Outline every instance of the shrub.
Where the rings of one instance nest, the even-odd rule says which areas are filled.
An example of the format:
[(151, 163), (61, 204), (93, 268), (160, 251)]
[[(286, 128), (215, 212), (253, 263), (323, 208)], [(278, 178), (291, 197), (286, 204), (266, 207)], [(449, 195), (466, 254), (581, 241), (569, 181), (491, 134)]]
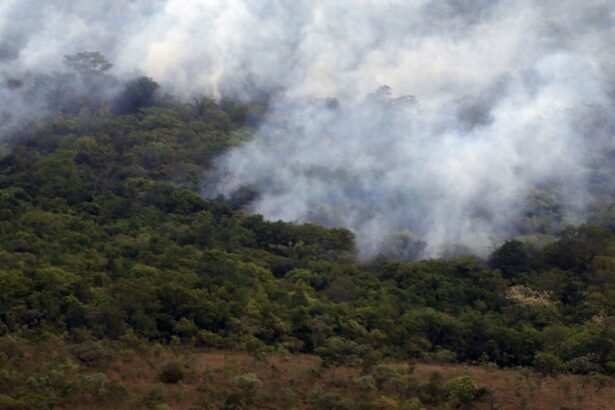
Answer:
[(184, 377), (184, 372), (181, 364), (175, 360), (171, 362), (167, 363), (162, 367), (158, 379), (163, 383), (170, 384), (174, 384), (180, 382)]
[(224, 346), (224, 339), (219, 335), (213, 332), (205, 330), (200, 330), (197, 334), (195, 340), (195, 344), (197, 347), (216, 348), (220, 348)]
[(195, 325), (193, 321), (189, 320), (184, 317), (180, 319), (175, 326), (174, 330), (184, 341), (189, 339), (197, 334), (199, 330), (197, 326)]
[(164, 404), (164, 392), (162, 386), (158, 385), (144, 394), (138, 401), (137, 408), (143, 408), (154, 409), (158, 407), (159, 405)]
[(449, 380), (446, 386), (446, 391), (449, 398), (457, 401), (463, 405), (466, 406), (479, 396), (479, 390), (470, 376), (466, 375)]
[(11, 397), (3, 394), (0, 394), (0, 408), (6, 410), (25, 410), (26, 406), (22, 402)]
[(12, 336), (7, 335), (0, 337), (0, 358), (4, 356), (7, 360), (16, 361), (22, 359), (24, 354), (19, 342), (16, 338)]
[(395, 370), (383, 365), (379, 365), (372, 371), (372, 375), (375, 381), (378, 388), (380, 389), (385, 383), (400, 377), (400, 374)]
[(436, 352), (430, 353), (425, 353), (425, 360), (430, 362), (441, 363), (453, 363), (457, 361), (457, 356), (455, 352), (450, 351), (446, 349), (443, 349)]
[(8, 368), (8, 366), (0, 366), (0, 393), (12, 393), (12, 387), (18, 382), (19, 378), (18, 373)]
[(374, 401), (373, 406), (375, 409), (382, 410), (395, 410), (399, 409), (399, 404), (395, 399), (385, 396), (381, 396), (376, 400)]
[(403, 390), (407, 385), (407, 381), (405, 377), (397, 371), (389, 367), (383, 365), (379, 365), (372, 371), (371, 375), (375, 381), (376, 385), (379, 390), (386, 386), (391, 387), (398, 391)]
[(350, 401), (339, 394), (334, 392), (319, 392), (312, 397), (309, 401), (309, 403), (313, 408), (321, 410), (350, 410), (355, 408)]
[(232, 380), (232, 382), (243, 390), (246, 395), (252, 395), (256, 393), (262, 386), (262, 382), (255, 373), (247, 373), (234, 377)]
[(546, 352), (539, 352), (534, 356), (533, 365), (534, 369), (539, 372), (545, 374), (551, 374), (559, 372), (563, 370), (564, 366), (563, 362), (556, 356), (550, 353)]
[(425, 409), (421, 402), (418, 398), (415, 397), (402, 403), (400, 407), (401, 410), (425, 410)]
[(242, 393), (240, 397), (242, 399), (241, 401), (247, 405), (251, 405), (254, 403), (255, 397), (258, 391), (262, 386), (262, 382), (255, 373), (247, 373), (234, 377), (232, 380), (233, 383), (242, 389)]
[(430, 377), (429, 382), (419, 388), (418, 393), (419, 398), (422, 402), (435, 404), (444, 401), (446, 397), (446, 391), (443, 385), (443, 379), (441, 375), (437, 372), (433, 372)]
[(71, 352), (75, 357), (87, 366), (94, 367), (101, 365), (111, 359), (112, 353), (99, 342), (86, 342), (72, 347)]
[(577, 374), (588, 374), (592, 372), (597, 372), (601, 370), (599, 365), (592, 362), (589, 358), (585, 356), (581, 356), (573, 359), (567, 362), (566, 366), (570, 372)]
[(328, 368), (334, 367), (345, 364), (350, 360), (348, 359), (357, 353), (357, 345), (355, 342), (339, 337), (335, 336), (327, 339), (324, 345), (316, 349), (316, 353), (321, 357), (323, 367)]
[(372, 376), (366, 375), (368, 376), (362, 376), (354, 380), (353, 383), (355, 386), (363, 391), (370, 391), (375, 390), (377, 389), (375, 380)]
[(231, 394), (226, 398), (224, 403), (222, 407), (222, 410), (239, 410), (244, 408), (245, 407), (242, 399), (239, 394)]
[(596, 392), (598, 392), (604, 388), (612, 386), (615, 382), (612, 378), (603, 374), (597, 373), (590, 376), (590, 379), (593, 384), (596, 385)]
[(58, 403), (59, 399), (57, 396), (56, 392), (51, 392), (48, 390), (44, 392), (30, 392), (20, 397), (20, 401), (23, 402), (23, 409), (53, 409), (57, 408)]
[(109, 381), (105, 374), (101, 372), (90, 375), (84, 375), (80, 377), (78, 385), (80, 393), (87, 395), (91, 397), (98, 397), (102, 395)]
[(378, 350), (369, 349), (361, 355), (361, 372), (364, 374), (370, 373), (382, 360), (382, 355)]
[(72, 387), (76, 393), (88, 399), (106, 403), (115, 402), (126, 399), (128, 396), (128, 392), (125, 386), (115, 380), (109, 380), (104, 373), (100, 373), (82, 375)]

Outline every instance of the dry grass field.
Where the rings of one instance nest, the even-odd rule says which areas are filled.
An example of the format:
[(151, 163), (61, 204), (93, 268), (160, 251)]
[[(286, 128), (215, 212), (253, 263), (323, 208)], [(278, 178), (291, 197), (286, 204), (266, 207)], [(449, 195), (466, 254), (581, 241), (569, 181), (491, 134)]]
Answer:
[[(180, 349), (164, 349), (151, 352), (125, 351), (116, 355), (114, 359), (97, 367), (79, 370), (87, 374), (105, 373), (109, 385), (113, 381), (124, 388), (125, 395), (110, 408), (112, 401), (90, 400), (87, 395), (75, 395), (56, 408), (63, 409), (144, 408), (187, 410), (194, 409), (250, 408), (259, 409), (286, 409), (339, 408), (315, 404), (310, 398), (332, 392), (349, 400), (351, 408), (404, 409), (404, 400), (412, 396), (399, 387), (385, 383), (376, 389), (364, 389), (355, 382), (361, 375), (359, 369), (344, 367), (323, 370), (317, 357), (303, 355), (273, 356), (257, 359), (245, 353), (219, 351), (205, 352), (184, 352)], [(472, 403), (470, 408), (511, 410), (516, 409), (548, 410), (555, 409), (603, 410), (613, 408), (615, 401), (615, 380), (604, 377), (568, 375), (544, 376), (525, 369), (502, 370), (488, 366), (466, 366), (455, 364), (437, 364), (417, 363), (412, 372), (408, 372), (408, 364), (389, 363), (388, 367), (396, 370), (410, 380), (423, 384), (428, 382), (433, 373), (439, 373), (445, 381), (468, 374), (479, 387), (484, 387), (490, 392)], [(169, 361), (181, 364), (183, 379), (176, 383), (160, 383), (160, 371)], [(254, 374), (262, 384), (247, 387), (238, 382), (238, 375)], [(247, 394), (253, 397), (243, 407), (231, 407), (229, 396), (242, 396)], [(437, 408), (427, 404), (417, 408)]]

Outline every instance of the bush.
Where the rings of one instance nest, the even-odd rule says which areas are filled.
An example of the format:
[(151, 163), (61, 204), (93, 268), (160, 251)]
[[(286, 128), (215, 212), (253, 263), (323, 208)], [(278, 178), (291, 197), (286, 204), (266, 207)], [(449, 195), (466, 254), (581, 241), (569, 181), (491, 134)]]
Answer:
[(20, 341), (12, 336), (7, 335), (0, 337), (0, 358), (4, 356), (7, 360), (14, 361), (18, 361), (23, 358), (24, 354), (22, 349), (20, 345)]
[(422, 404), (420, 400), (415, 397), (402, 403), (400, 407), (401, 410), (425, 410), (425, 408)]
[(197, 334), (195, 338), (195, 344), (197, 347), (212, 348), (219, 348), (224, 347), (225, 341), (223, 337), (213, 332), (205, 330), (200, 330)]
[(441, 375), (437, 372), (433, 372), (430, 377), (429, 382), (419, 388), (418, 395), (420, 400), (425, 403), (429, 403), (434, 404), (440, 403), (446, 399), (446, 391), (443, 385), (443, 379)]
[(373, 405), (374, 409), (383, 410), (395, 410), (399, 409), (399, 404), (395, 399), (385, 396), (381, 396), (376, 400), (374, 401)]
[(591, 381), (596, 387), (596, 392), (598, 392), (604, 388), (611, 387), (614, 383), (615, 385), (615, 380), (612, 378), (606, 375), (598, 373), (592, 374), (594, 375), (589, 376)]
[(95, 367), (109, 361), (112, 357), (112, 353), (99, 342), (86, 342), (72, 347), (71, 352), (75, 357), (87, 366), (91, 367)]
[(231, 394), (226, 398), (222, 407), (222, 410), (239, 410), (244, 408), (245, 407), (242, 399), (239, 394)]
[(309, 401), (309, 403), (313, 408), (321, 410), (350, 410), (355, 408), (351, 402), (347, 399), (337, 393), (333, 392), (321, 392), (314, 395)]
[(375, 380), (372, 376), (366, 375), (368, 376), (362, 376), (358, 378), (356, 378), (353, 382), (354, 385), (362, 391), (372, 391), (377, 389)]
[(234, 377), (232, 380), (233, 383), (242, 389), (241, 402), (249, 406), (253, 405), (256, 395), (258, 391), (262, 386), (262, 382), (255, 373), (247, 373)]
[(358, 345), (354, 342), (340, 337), (335, 336), (329, 338), (325, 341), (324, 345), (316, 349), (316, 353), (321, 357), (323, 367), (328, 368), (339, 366), (347, 363), (352, 356), (356, 355)]
[(564, 368), (563, 362), (556, 356), (550, 353), (546, 352), (539, 352), (534, 356), (533, 365), (534, 369), (539, 372), (545, 375), (550, 374), (561, 372)]
[(424, 359), (429, 362), (442, 363), (455, 363), (457, 360), (457, 356), (455, 352), (450, 351), (446, 349), (443, 349), (436, 352), (430, 353), (426, 353)]
[(463, 405), (466, 406), (479, 396), (479, 390), (470, 376), (466, 375), (449, 380), (446, 386), (446, 391), (449, 398), (457, 401)]
[(162, 386), (158, 385), (147, 392), (138, 400), (137, 408), (155, 409), (159, 406), (164, 404), (164, 392)]
[(81, 375), (77, 381), (71, 385), (71, 391), (90, 400), (95, 400), (107, 403), (126, 399), (128, 396), (128, 392), (125, 386), (115, 380), (109, 380), (105, 374), (98, 372), (100, 373)]
[(375, 367), (371, 374), (375, 382), (378, 389), (382, 389), (385, 385), (394, 386), (398, 390), (402, 390), (406, 384), (406, 380), (403, 375), (394, 369), (383, 365), (379, 365)]
[(107, 385), (108, 385), (109, 381), (105, 374), (101, 372), (90, 375), (84, 375), (80, 377), (78, 384), (79, 393), (87, 395), (91, 397), (97, 397), (101, 396)]
[(399, 377), (399, 373), (389, 367), (383, 365), (379, 365), (374, 368), (371, 374), (375, 381), (379, 389), (381, 388), (383, 384), (397, 377)]
[(184, 377), (184, 373), (182, 365), (178, 361), (173, 361), (164, 365), (161, 370), (158, 379), (163, 383), (170, 384), (174, 384), (180, 382)]
[(262, 387), (262, 383), (258, 376), (253, 373), (246, 373), (233, 378), (232, 382), (243, 390), (246, 395), (253, 395)]
[(12, 398), (12, 397), (2, 394), (0, 394), (0, 409), (7, 410), (25, 410), (26, 406), (22, 402)]
[(585, 356), (581, 356), (573, 359), (567, 362), (566, 366), (570, 372), (577, 374), (588, 374), (594, 372), (599, 372), (601, 369), (599, 365), (592, 362), (589, 358)]

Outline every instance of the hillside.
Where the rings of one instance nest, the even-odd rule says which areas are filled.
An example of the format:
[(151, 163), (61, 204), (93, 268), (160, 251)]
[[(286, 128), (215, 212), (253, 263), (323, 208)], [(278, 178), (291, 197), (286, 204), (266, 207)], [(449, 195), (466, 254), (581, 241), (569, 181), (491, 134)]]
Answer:
[[(407, 409), (484, 400), (490, 392), (509, 403), (515, 401), (500, 386), (490, 387), (484, 368), (528, 368), (554, 378), (531, 375), (531, 370), (495, 371), (507, 386), (524, 374), (530, 393), (523, 392), (511, 408), (540, 408), (532, 400), (547, 400), (541, 392), (575, 385), (551, 401), (562, 408), (591, 408), (582, 404), (592, 395), (590, 388), (602, 392), (595, 396), (596, 404), (613, 396), (612, 375), (615, 375), (615, 235), (611, 224), (568, 227), (552, 237), (512, 239), (498, 246), (486, 260), (468, 256), (401, 262), (382, 256), (359, 264), (353, 233), (344, 229), (266, 220), (260, 215), (251, 215), (245, 207), (259, 193), (247, 189), (229, 197), (206, 199), (199, 193), (206, 179), (212, 176), (212, 164), (219, 154), (250, 139), (263, 103), (198, 100), (192, 106), (171, 100), (127, 112), (115, 112), (104, 105), (88, 106), (21, 128), (4, 144), (0, 161), (0, 360), (2, 361), (1, 399), (6, 408), (88, 408), (89, 394), (105, 406), (100, 390), (111, 384), (130, 395), (131, 399), (144, 392), (122, 374), (131, 372), (131, 363), (118, 359), (102, 367), (109, 356), (137, 344), (144, 355), (132, 353), (136, 363), (151, 363), (143, 376), (152, 384), (160, 362), (152, 352), (161, 350), (166, 359), (171, 348), (191, 375), (184, 393), (163, 388), (165, 402), (168, 394), (186, 394), (186, 406), (182, 399), (169, 399), (178, 409), (196, 406), (194, 383), (207, 369), (191, 362), (207, 361), (220, 354), (190, 353), (217, 349), (246, 353), (255, 357), (254, 365), (234, 367), (232, 372), (257, 373), (267, 360), (282, 360), (287, 372), (296, 360), (303, 371), (314, 366), (316, 374), (310, 383), (319, 383), (324, 390), (340, 388), (355, 399), (364, 389), (345, 391), (348, 378), (368, 377), (382, 363), (440, 363), (443, 374), (459, 374), (457, 363), (485, 365), (469, 372), (485, 390), (470, 393), (468, 398), (446, 388), (444, 382), (430, 396), (418, 387), (383, 387), (379, 382), (365, 395), (365, 408), (386, 408), (390, 401), (413, 400)], [(313, 401), (314, 390), (303, 390), (297, 402), (314, 408), (355, 408), (340, 398)], [(234, 405), (251, 408), (251, 388), (261, 385), (247, 376), (245, 397), (239, 394)], [(198, 393), (206, 402), (200, 408), (216, 408), (222, 400), (209, 389)], [(35, 350), (51, 342), (48, 367), (42, 367)], [(430, 365), (420, 364), (418, 383), (425, 383)], [(72, 376), (99, 387), (74, 387)], [(603, 198), (599, 210), (608, 213), (612, 198)], [(267, 396), (259, 393), (256, 400), (266, 409)], [(290, 381), (278, 380), (289, 392), (295, 388)], [(285, 408), (277, 395), (274, 408)], [(244, 353), (229, 353), (244, 362)]]

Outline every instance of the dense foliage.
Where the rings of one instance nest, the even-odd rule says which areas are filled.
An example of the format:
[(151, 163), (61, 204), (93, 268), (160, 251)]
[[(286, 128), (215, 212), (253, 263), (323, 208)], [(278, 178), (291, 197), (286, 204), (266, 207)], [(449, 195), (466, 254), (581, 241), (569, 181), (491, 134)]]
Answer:
[[(529, 241), (510, 240), (497, 248), (486, 262), (472, 256), (404, 263), (381, 258), (365, 266), (355, 261), (353, 235), (347, 230), (269, 221), (241, 210), (242, 200), (204, 199), (198, 192), (215, 156), (251, 137), (250, 125), (262, 106), (197, 99), (194, 104), (152, 105), (147, 96), (156, 88), (144, 78), (128, 85), (138, 96), (124, 99), (126, 110), (116, 113), (102, 105), (73, 115), (58, 115), (52, 122), (23, 129), (6, 145), (0, 163), (0, 334), (30, 338), (59, 333), (74, 342), (121, 338), (130, 335), (147, 340), (188, 344), (202, 347), (243, 349), (257, 354), (271, 349), (320, 354), (326, 366), (345, 364), (373, 367), (383, 357), (440, 361), (491, 362), (504, 367), (533, 365), (542, 372), (615, 373), (615, 236), (610, 229), (588, 225), (568, 228), (540, 246)], [(466, 381), (461, 380), (454, 393), (465, 400)]]

